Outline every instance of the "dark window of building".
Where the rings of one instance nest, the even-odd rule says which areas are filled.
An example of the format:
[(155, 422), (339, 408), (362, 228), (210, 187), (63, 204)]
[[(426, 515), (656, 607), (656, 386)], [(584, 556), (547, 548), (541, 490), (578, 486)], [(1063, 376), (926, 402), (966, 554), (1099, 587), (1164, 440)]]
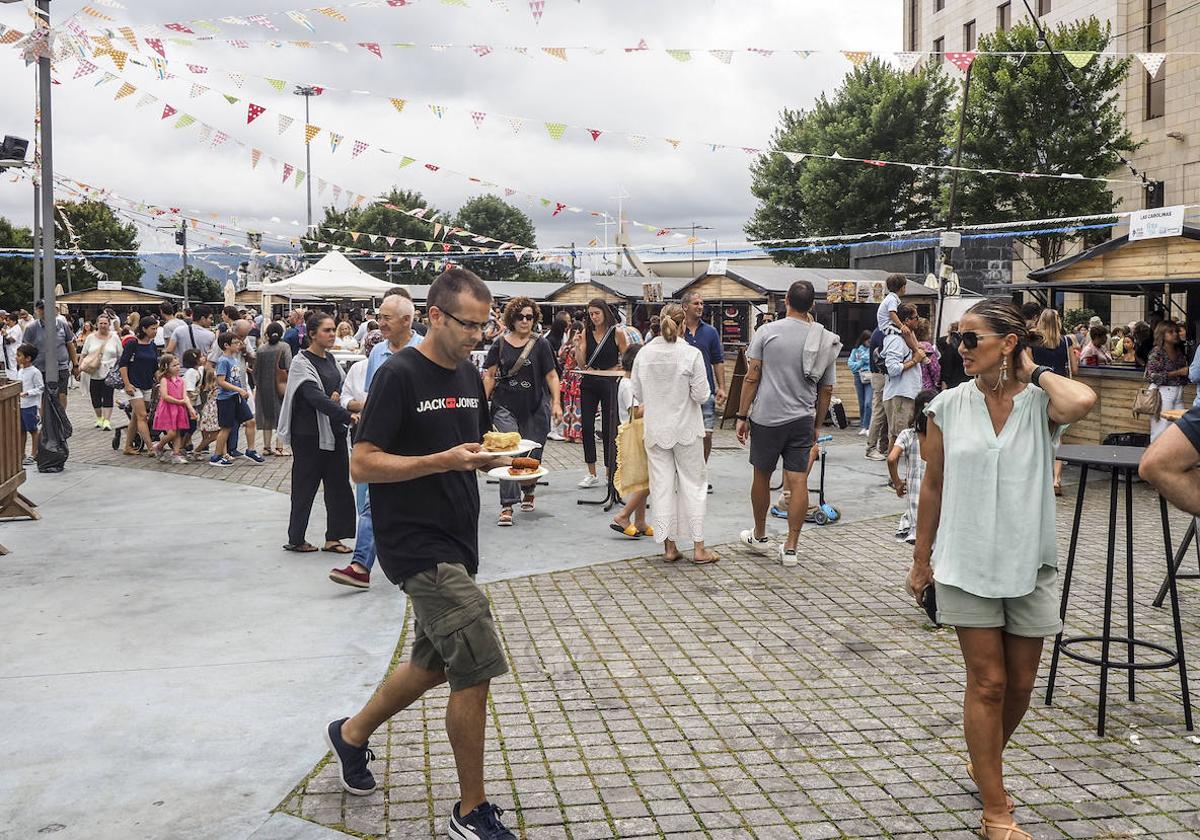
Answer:
[(1052, 9), (1052, 4), (1051, 0), (1038, 0), (1037, 8), (1039, 17), (1044, 16), (1050, 13)]
[(934, 53), (935, 60), (939, 62), (944, 59), (945, 45), (945, 37), (941, 37), (934, 40), (932, 52)]
[[(1166, 52), (1166, 0), (1147, 0), (1146, 48), (1148, 52)], [(1147, 76), (1145, 95), (1146, 101), (1146, 119), (1149, 120), (1165, 116), (1165, 82), (1166, 70), (1164, 62), (1153, 79)]]
[(919, 24), (920, 0), (909, 0), (908, 6), (909, 14), (909, 22), (908, 43), (907, 48), (911, 51), (917, 51), (919, 42)]
[(969, 52), (974, 51), (976, 43), (976, 22), (972, 20), (963, 25), (963, 50)]
[(945, 0), (934, 0), (934, 12), (942, 11), (945, 7)]
[(1145, 209), (1157, 209), (1165, 206), (1165, 182), (1161, 181), (1152, 181), (1144, 188), (1145, 198)]
[(1007, 32), (1011, 27), (1011, 2), (1005, 2), (997, 7), (997, 30), (1001, 32)]

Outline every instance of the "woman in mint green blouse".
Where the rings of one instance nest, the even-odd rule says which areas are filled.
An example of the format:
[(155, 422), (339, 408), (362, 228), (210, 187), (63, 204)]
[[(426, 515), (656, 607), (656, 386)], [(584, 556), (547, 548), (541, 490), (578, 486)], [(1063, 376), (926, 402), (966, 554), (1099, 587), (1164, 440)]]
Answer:
[(963, 728), (970, 758), (965, 771), (977, 782), (983, 803), (982, 836), (999, 840), (1021, 840), (1032, 836), (1016, 827), (1003, 779), (1002, 752), (1027, 710), (1045, 639), (1061, 629), (1057, 594), (1055, 502), (1053, 492), (1054, 441), (1061, 427), (1082, 419), (1093, 407), (1097, 395), (1084, 384), (1035, 365), (1027, 345), (1030, 335), (1019, 309), (1005, 300), (987, 300), (972, 307), (959, 323), (959, 332), (950, 337), (962, 356), (965, 372), (975, 378), (942, 393), (927, 406), (926, 470), (920, 493), (921, 514), (907, 588), (920, 602), (927, 585), (935, 586), (939, 622), (955, 626), (967, 671)]

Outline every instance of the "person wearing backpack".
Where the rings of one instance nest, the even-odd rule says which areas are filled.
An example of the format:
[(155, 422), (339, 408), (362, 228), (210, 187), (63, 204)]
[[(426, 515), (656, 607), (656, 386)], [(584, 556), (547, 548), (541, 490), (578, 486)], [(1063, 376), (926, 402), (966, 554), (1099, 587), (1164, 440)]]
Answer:
[(883, 349), (884, 333), (878, 328), (872, 332), (869, 345), (869, 366), (872, 396), (871, 407), (871, 419), (868, 431), (865, 456), (868, 460), (885, 461), (887, 457), (884, 451), (890, 441), (888, 424), (883, 402), (883, 393), (887, 378), (886, 366), (883, 360)]

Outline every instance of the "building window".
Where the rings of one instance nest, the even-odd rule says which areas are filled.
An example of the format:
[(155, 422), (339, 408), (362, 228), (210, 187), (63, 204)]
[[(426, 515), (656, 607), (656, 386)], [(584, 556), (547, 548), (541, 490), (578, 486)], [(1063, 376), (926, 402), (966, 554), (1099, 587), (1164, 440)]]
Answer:
[(1151, 181), (1144, 189), (1144, 199), (1145, 209), (1157, 209), (1165, 206), (1165, 182), (1161, 181)]
[(919, 24), (920, 0), (909, 0), (908, 6), (909, 16), (908, 49), (911, 51), (917, 51), (919, 42)]
[(934, 53), (935, 60), (940, 62), (944, 59), (945, 45), (945, 37), (941, 37), (934, 40), (932, 52)]
[(972, 20), (963, 25), (963, 50), (969, 52), (974, 51), (976, 43), (976, 22)]
[(1044, 16), (1050, 13), (1052, 9), (1052, 4), (1051, 0), (1038, 0), (1037, 7), (1039, 17)]
[[(1166, 0), (1147, 0), (1146, 48), (1148, 52), (1166, 52)], [(1165, 84), (1166, 68), (1163, 64), (1154, 78), (1147, 77), (1145, 94), (1146, 104), (1146, 120), (1161, 118), (1165, 113)]]
[(934, 0), (934, 11), (937, 12), (942, 11), (945, 7), (945, 0)]
[(1011, 27), (1011, 2), (1005, 2), (997, 7), (997, 30), (1001, 32), (1007, 32)]

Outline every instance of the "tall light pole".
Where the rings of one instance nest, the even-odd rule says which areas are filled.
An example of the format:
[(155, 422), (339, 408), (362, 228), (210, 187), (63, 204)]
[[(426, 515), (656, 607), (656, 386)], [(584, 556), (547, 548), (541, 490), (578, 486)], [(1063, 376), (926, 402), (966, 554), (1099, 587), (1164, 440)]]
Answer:
[[(312, 205), (312, 185), (313, 181), (311, 167), (311, 143), (306, 140), (307, 194), (307, 227), (306, 234), (311, 236), (313, 224)], [(306, 126), (311, 124), (310, 113), (310, 100), (312, 96), (320, 95), (320, 89), (310, 86), (297, 86), (294, 95), (303, 96), (305, 101), (305, 120)]]
[(176, 233), (175, 240), (177, 245), (182, 246), (182, 268), (181, 272), (182, 282), (183, 304), (184, 309), (189, 308), (188, 266), (187, 223), (187, 219), (182, 219), (180, 228)]

